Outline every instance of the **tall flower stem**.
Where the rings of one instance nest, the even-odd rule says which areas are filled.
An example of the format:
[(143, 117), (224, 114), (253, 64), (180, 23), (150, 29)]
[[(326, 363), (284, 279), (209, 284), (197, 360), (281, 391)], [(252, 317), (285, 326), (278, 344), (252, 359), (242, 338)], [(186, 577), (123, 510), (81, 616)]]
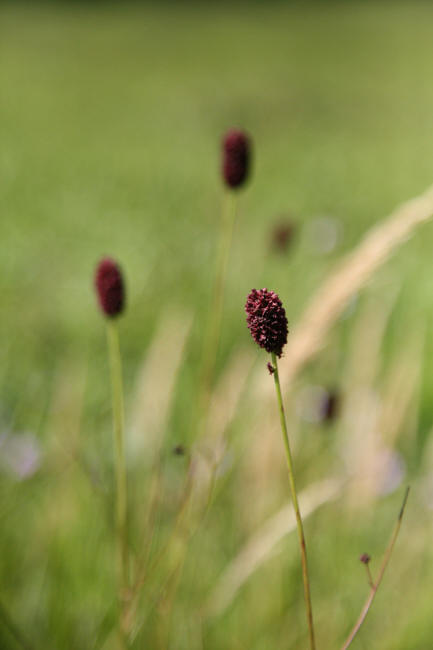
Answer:
[(124, 439), (124, 407), (122, 369), (117, 323), (113, 320), (107, 320), (107, 335), (109, 355), (111, 380), (114, 440), (115, 480), (116, 493), (115, 510), (117, 557), (119, 620), (120, 633), (123, 647), (128, 647), (127, 640), (127, 614), (129, 581), (128, 558), (127, 519), (127, 484)]
[(301, 556), (304, 590), (310, 645), (311, 650), (315, 650), (315, 642), (312, 610), (310, 588), (308, 572), (307, 555), (305, 539), (302, 520), (298, 502), (293, 466), (293, 461), (290, 447), (283, 402), (282, 398), (276, 353), (272, 352), (271, 354), (274, 371), (273, 375), (275, 384), (282, 431), (288, 469), (290, 487), (293, 504), (295, 511), (299, 541)]
[(221, 332), (222, 318), (227, 271), (231, 247), (236, 211), (237, 198), (235, 192), (227, 191), (222, 211), (220, 233), (216, 262), (214, 286), (211, 308), (209, 313), (210, 317), (204, 349), (203, 364), (201, 373), (200, 390), (201, 395), (199, 413), (199, 434), (207, 414), (215, 368)]

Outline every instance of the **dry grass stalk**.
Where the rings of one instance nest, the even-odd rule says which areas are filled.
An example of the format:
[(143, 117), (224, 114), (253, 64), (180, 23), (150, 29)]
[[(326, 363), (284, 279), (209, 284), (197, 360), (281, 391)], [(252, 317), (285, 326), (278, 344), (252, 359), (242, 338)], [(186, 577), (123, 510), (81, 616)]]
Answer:
[(381, 366), (383, 361), (382, 350), (388, 324), (398, 296), (399, 287), (392, 286), (390, 290), (388, 286), (386, 292), (382, 290), (370, 292), (363, 301), (350, 335), (350, 350), (346, 358), (343, 384), (351, 390), (357, 390), (364, 387), (373, 388), (381, 371)]
[(340, 265), (320, 287), (310, 302), (305, 312), (292, 332), (281, 363), (281, 377), (284, 390), (288, 390), (296, 377), (305, 365), (322, 347), (330, 328), (342, 312), (348, 301), (368, 280), (399, 246), (411, 236), (417, 227), (433, 218), (433, 187), (430, 187), (425, 193), (403, 204), (394, 211), (390, 217), (370, 230), (356, 249), (347, 255)]
[(382, 405), (378, 387), (378, 380), (381, 370), (382, 359), (381, 350), (388, 323), (398, 292), (393, 290), (385, 296), (371, 295), (364, 301), (352, 332), (350, 348), (347, 358), (344, 381), (345, 391), (342, 414), (336, 448), (339, 454), (343, 456), (347, 472), (355, 478), (346, 492), (346, 506), (350, 511), (356, 507), (367, 507), (375, 496), (382, 476), (377, 470), (383, 469), (383, 462), (388, 463), (389, 457), (385, 452), (383, 441), (378, 425)]
[(225, 369), (212, 396), (209, 412), (208, 421), (206, 428), (207, 436), (210, 438), (218, 437), (224, 434), (234, 417), (247, 381), (255, 358), (252, 352), (243, 350), (234, 355)]
[[(281, 505), (282, 493), (286, 499), (287, 493), (287, 483), (286, 470), (278, 436), (278, 414), (275, 409), (262, 410), (257, 413), (251, 405), (248, 422), (244, 425), (247, 438), (245, 453), (241, 455), (237, 472), (235, 492), (239, 516), (238, 525), (245, 531), (253, 530), (272, 512)], [(254, 502), (254, 509), (250, 506)], [(273, 377), (268, 377), (271, 382)]]
[[(220, 615), (231, 603), (242, 586), (247, 580), (273, 553), (277, 544), (283, 537), (296, 529), (296, 521), (292, 503), (285, 506), (263, 524), (260, 528), (247, 542), (238, 554), (225, 569), (210, 597), (204, 612), (210, 616)], [(336, 498), (344, 484), (344, 480), (333, 478), (315, 483), (300, 494), (299, 498), (304, 520), (322, 505)]]
[(195, 500), (195, 506), (199, 511), (207, 501), (211, 498), (217, 474), (220, 469), (225, 457), (227, 446), (227, 433), (238, 410), (254, 361), (254, 355), (250, 352), (244, 350), (232, 356), (220, 377), (212, 395), (205, 429), (207, 434), (194, 448), (193, 462), (194, 480), (193, 489)]
[(396, 440), (399, 434), (407, 430), (409, 412), (416, 413), (416, 395), (420, 380), (424, 337), (418, 326), (401, 347), (382, 381), (380, 377), (381, 371), (381, 348), (387, 322), (394, 299), (391, 295), (391, 300), (369, 300), (355, 327), (349, 362), (349, 370), (345, 380), (346, 390), (339, 439), (337, 447), (344, 456), (348, 472), (353, 478), (350, 489), (346, 491), (346, 505), (351, 511), (355, 506), (367, 508), (378, 494), (392, 491), (402, 479), (404, 474), (404, 465), (395, 449)]
[(132, 413), (128, 428), (129, 436), (127, 440), (129, 458), (140, 456), (140, 462), (152, 463), (159, 449), (163, 439), (163, 433), (170, 410), (171, 401), (174, 393), (174, 386), (191, 326), (192, 320), (190, 315), (169, 311), (162, 319), (157, 333), (142, 365), (138, 378), (135, 398), (131, 409)]
[(405, 426), (405, 438), (410, 428), (407, 421), (417, 416), (417, 398), (419, 394), (425, 355), (425, 323), (416, 326), (409, 339), (405, 338), (405, 343), (402, 347), (400, 353), (391, 366), (384, 390), (383, 407), (380, 418), (379, 427), (388, 446), (394, 446), (399, 435)]

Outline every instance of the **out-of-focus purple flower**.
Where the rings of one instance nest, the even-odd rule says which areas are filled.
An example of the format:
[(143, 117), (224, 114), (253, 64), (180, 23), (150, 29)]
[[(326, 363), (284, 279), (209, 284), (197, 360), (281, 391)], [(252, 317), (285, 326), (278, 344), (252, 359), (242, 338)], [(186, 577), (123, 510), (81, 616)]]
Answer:
[(367, 553), (363, 553), (360, 557), (360, 562), (366, 565), (368, 565), (371, 559), (370, 555)]
[(41, 465), (41, 452), (39, 444), (36, 438), (31, 433), (23, 433), (19, 434), (2, 434), (0, 437), (0, 467), (19, 481), (29, 478), (34, 475)]
[(306, 385), (301, 391), (297, 399), (297, 407), (301, 418), (306, 421), (316, 424), (322, 423), (326, 424), (330, 424), (335, 421), (339, 414), (341, 402), (341, 397), (338, 391), (334, 389), (330, 390), (322, 386), (314, 385)]
[(274, 353), (281, 358), (282, 350), (287, 341), (288, 329), (288, 324), (285, 311), (281, 301), (276, 293), (265, 288), (260, 290), (253, 289), (248, 296), (245, 308), (247, 315), (247, 324), (253, 338), (256, 343), (270, 353)]
[(233, 189), (241, 187), (247, 181), (250, 166), (251, 150), (249, 137), (245, 132), (231, 128), (225, 135), (222, 142), (223, 152), (222, 172), (224, 180), (229, 187)]
[(117, 263), (110, 258), (104, 258), (98, 264), (95, 275), (95, 286), (102, 311), (109, 317), (115, 317), (122, 313), (124, 307), (125, 297), (124, 285), (121, 271)]
[(373, 468), (377, 467), (377, 475), (381, 477), (381, 480), (378, 486), (378, 490), (379, 494), (386, 495), (391, 493), (401, 484), (406, 472), (406, 465), (404, 459), (396, 450), (385, 448), (372, 459), (372, 464)]
[(275, 225), (271, 233), (271, 242), (270, 242), (272, 250), (282, 254), (286, 252), (292, 243), (296, 232), (296, 225), (292, 221), (286, 220), (282, 220)]
[(315, 254), (324, 255), (331, 253), (336, 247), (340, 238), (341, 228), (341, 223), (335, 218), (328, 216), (322, 216), (311, 219), (306, 225), (306, 230), (307, 240), (311, 248)]
[(326, 391), (323, 396), (322, 401), (320, 407), (320, 417), (323, 422), (327, 423), (331, 423), (335, 420), (339, 413), (340, 405), (340, 397), (337, 391), (334, 390), (330, 391)]

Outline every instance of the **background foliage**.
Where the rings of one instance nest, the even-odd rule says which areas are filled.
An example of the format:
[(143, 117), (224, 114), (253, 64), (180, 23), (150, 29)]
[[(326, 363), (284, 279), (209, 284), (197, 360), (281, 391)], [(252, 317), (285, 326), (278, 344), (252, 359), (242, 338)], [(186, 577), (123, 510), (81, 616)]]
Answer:
[[(422, 191), (433, 179), (432, 5), (421, 2), (306, 4), (155, 5), (7, 4), (0, 7), (0, 292), (1, 298), (0, 341), (0, 455), (0, 601), (35, 647), (88, 648), (110, 643), (110, 594), (114, 594), (111, 529), (111, 429), (104, 331), (95, 304), (91, 279), (96, 261), (107, 252), (122, 262), (128, 285), (128, 312), (121, 326), (128, 408), (132, 409), (139, 375), (164, 322), (168, 345), (176, 346), (180, 323), (192, 323), (164, 425), (156, 518), (152, 525), (154, 549), (162, 545), (177, 516), (186, 460), (170, 455), (174, 444), (192, 445), (191, 424), (222, 198), (219, 164), (219, 137), (232, 124), (248, 129), (254, 140), (254, 175), (242, 197), (230, 266), (218, 372), (222, 374), (241, 349), (264, 368), (264, 356), (252, 348), (244, 320), (244, 298), (252, 287), (268, 286), (280, 293), (292, 324), (327, 271), (372, 226), (400, 202)], [(433, 381), (431, 319), (433, 314), (431, 260), (432, 226), (425, 226), (380, 273), (337, 325), (325, 352), (307, 369), (291, 402), (295, 420), (297, 395), (310, 385), (337, 386), (347, 406), (356, 380), (393, 414), (404, 395), (410, 396), (392, 443), (414, 488), (393, 564), (365, 628), (353, 647), (409, 650), (429, 647), (431, 596), (431, 443)], [(165, 570), (147, 581), (137, 648), (295, 648), (306, 642), (296, 542), (290, 536), (240, 590), (228, 609), (216, 618), (202, 615), (202, 607), (224, 568), (262, 522), (286, 503), (287, 492), (277, 433), (265, 429), (255, 436), (250, 410), (253, 397), (247, 392), (230, 426), (227, 465), (206, 523), (190, 544), (171, 597), (157, 600), (154, 589)], [(336, 647), (358, 613), (367, 585), (356, 557), (366, 549), (376, 558), (382, 552), (401, 499), (401, 489), (384, 496), (379, 488), (363, 500), (342, 494), (307, 521), (319, 647)], [(302, 487), (340, 469), (344, 440), (361, 411), (349, 410), (329, 427), (296, 420), (299, 480)], [(134, 543), (138, 553), (149, 547), (148, 505), (155, 474), (144, 453), (131, 468)], [(20, 481), (8, 465), (6, 440), (29, 433), (40, 452), (40, 470)], [(296, 227), (294, 241), (285, 254), (273, 254), (269, 245), (273, 225), (287, 214)], [(356, 376), (357, 363), (373, 349), (369, 375)], [(0, 620), (0, 647), (18, 647)], [(335, 243), (326, 252), (320, 244), (324, 227)], [(162, 563), (167, 571), (179, 561), (172, 549)], [(275, 438), (275, 450), (259, 447), (268, 437)], [(164, 377), (153, 390), (165, 391)], [(158, 405), (159, 392), (148, 399)]]

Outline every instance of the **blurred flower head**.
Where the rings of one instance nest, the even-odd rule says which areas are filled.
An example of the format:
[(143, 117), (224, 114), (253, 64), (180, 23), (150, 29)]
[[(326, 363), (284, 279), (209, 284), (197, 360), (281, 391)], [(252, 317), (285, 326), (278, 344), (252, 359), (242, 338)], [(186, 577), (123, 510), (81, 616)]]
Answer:
[(35, 436), (29, 433), (11, 434), (5, 433), (0, 436), (0, 468), (7, 472), (17, 480), (24, 480), (33, 476), (40, 467), (41, 463), (41, 451), (38, 441)]
[(330, 424), (335, 421), (339, 414), (341, 403), (341, 397), (338, 391), (334, 389), (330, 390), (323, 386), (315, 385), (306, 385), (301, 390), (297, 397), (297, 408), (300, 418), (313, 424)]
[(320, 406), (320, 412), (321, 420), (326, 423), (330, 423), (334, 421), (338, 416), (340, 407), (340, 397), (339, 393), (335, 389), (330, 391), (326, 391), (322, 398)]
[(247, 315), (247, 324), (253, 338), (256, 343), (270, 353), (274, 353), (281, 358), (282, 350), (287, 341), (288, 329), (288, 324), (285, 311), (281, 301), (276, 293), (265, 288), (260, 290), (253, 289), (248, 296), (245, 308)]
[(306, 235), (309, 246), (315, 254), (324, 255), (331, 253), (336, 247), (339, 241), (341, 233), (341, 225), (340, 221), (333, 217), (329, 216), (321, 216), (311, 219), (306, 225)]
[(372, 470), (376, 472), (381, 479), (378, 485), (378, 494), (385, 495), (392, 493), (402, 482), (406, 473), (406, 464), (400, 453), (393, 449), (385, 448), (372, 459)]
[(270, 243), (272, 251), (283, 254), (288, 250), (293, 241), (296, 231), (296, 227), (295, 223), (287, 219), (281, 220), (275, 224), (271, 232), (271, 238)]
[(243, 131), (232, 129), (227, 132), (224, 137), (222, 142), (223, 154), (222, 171), (224, 180), (229, 187), (233, 189), (241, 187), (247, 181), (250, 165), (251, 149), (249, 136)]
[(103, 312), (109, 317), (115, 317), (122, 313), (124, 308), (125, 296), (124, 284), (121, 271), (117, 263), (110, 258), (104, 258), (98, 264), (95, 275), (95, 286), (99, 301), (100, 306)]

